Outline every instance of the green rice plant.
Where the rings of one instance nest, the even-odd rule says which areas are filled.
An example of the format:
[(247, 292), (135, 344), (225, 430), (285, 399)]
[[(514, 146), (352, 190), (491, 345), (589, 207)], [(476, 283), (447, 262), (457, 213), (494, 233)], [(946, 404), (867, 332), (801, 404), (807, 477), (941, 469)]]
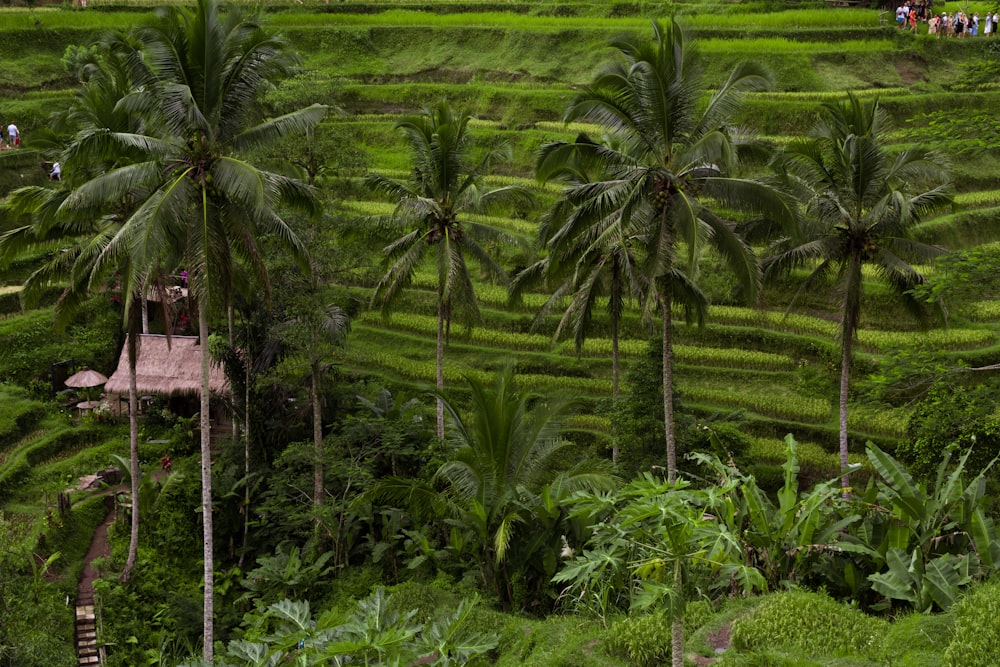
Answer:
[(945, 663), (948, 667), (992, 667), (1000, 663), (1000, 626), (996, 623), (1000, 615), (1000, 583), (990, 582), (973, 588), (952, 607), (951, 615), (954, 619), (954, 627), (951, 640), (944, 653)]
[[(474, 327), (460, 332), (452, 331), (452, 337), (462, 339), (474, 344), (508, 349), (527, 350), (549, 350), (552, 346), (552, 341), (550, 337), (538, 334), (526, 334), (507, 332), (481, 327)], [(437, 317), (409, 313), (399, 312), (393, 314), (391, 321), (393, 327), (433, 337), (437, 334)], [(378, 313), (367, 312), (358, 317), (361, 323), (375, 326), (385, 321)]]
[(548, 121), (540, 121), (535, 123), (535, 127), (539, 129), (560, 132), (566, 132), (574, 135), (583, 133), (593, 136), (600, 136), (603, 130), (599, 125), (579, 122), (567, 123)]
[[(509, 291), (503, 286), (483, 283), (475, 286), (477, 298), (481, 303), (499, 307), (506, 307), (509, 300)], [(528, 293), (521, 296), (522, 307), (530, 311), (537, 311), (543, 307), (549, 299), (549, 295), (538, 293)], [(564, 308), (568, 302), (568, 298), (559, 301), (556, 308)]]
[(744, 387), (740, 392), (727, 389), (682, 384), (683, 395), (689, 402), (740, 407), (764, 415), (796, 421), (814, 423), (827, 421), (831, 413), (831, 406), (828, 400), (804, 397), (796, 394)]
[(11, 452), (0, 471), (0, 501), (5, 500), (19, 486), (25, 482), (32, 467), (55, 455), (64, 449), (82, 442), (94, 442), (101, 436), (102, 430), (95, 427), (77, 426), (72, 428), (64, 427), (40, 438), (33, 438)]
[(6, 448), (26, 433), (28, 429), (35, 425), (45, 412), (45, 406), (40, 402), (29, 397), (24, 390), (12, 385), (0, 384), (0, 404), (4, 405), (0, 413), (0, 452)]
[(858, 331), (858, 340), (861, 345), (872, 350), (884, 350), (892, 348), (925, 347), (947, 350), (966, 350), (995, 344), (995, 336), (993, 332), (985, 329), (953, 329), (935, 329), (927, 331), (911, 332), (883, 331), (864, 329)]
[(848, 411), (848, 427), (853, 430), (885, 436), (902, 437), (906, 435), (909, 419), (913, 411), (913, 408), (891, 408), (863, 405), (851, 405)]
[(894, 617), (890, 626), (882, 641), (882, 656), (876, 662), (881, 665), (892, 665), (896, 667), (939, 667), (944, 664), (943, 652), (953, 633), (954, 620), (951, 614), (924, 614), (915, 612)]
[(880, 640), (890, 626), (884, 619), (868, 616), (859, 610), (837, 602), (825, 594), (802, 591), (775, 594), (767, 597), (749, 613), (737, 619), (732, 626), (732, 645), (740, 651), (773, 651), (786, 652), (805, 658), (847, 657), (876, 658), (881, 648)]
[(978, 191), (958, 193), (954, 197), (955, 204), (965, 208), (995, 207), (1000, 205), (1000, 190), (987, 190), (985, 191)]
[[(797, 441), (797, 455), (800, 468), (805, 472), (815, 477), (832, 478), (839, 474), (840, 470), (839, 456), (816, 443)], [(778, 464), (784, 463), (787, 455), (787, 444), (781, 439), (750, 436), (750, 445), (747, 452), (747, 459), (754, 462), (768, 462)], [(863, 464), (867, 462), (867, 458), (862, 454), (853, 454), (848, 455), (851, 464)]]
[(915, 230), (915, 238), (921, 241), (955, 248), (970, 247), (975, 245), (994, 242), (1000, 239), (1000, 231), (995, 222), (1000, 211), (1000, 207), (986, 207), (937, 216), (920, 224)]
[(535, 374), (518, 374), (518, 381), (520, 385), (528, 389), (544, 394), (555, 392), (561, 392), (579, 396), (610, 396), (612, 392), (612, 383), (610, 379), (572, 377)]
[[(648, 26), (648, 19), (642, 16), (611, 17), (607, 16), (543, 16), (505, 12), (431, 13), (402, 9), (394, 9), (378, 13), (328, 13), (316, 14), (292, 13), (276, 15), (271, 24), (277, 26), (382, 26), (440, 28), (486, 27), (520, 31), (550, 31), (583, 30), (609, 32), (619, 32), (626, 29), (642, 30)], [(808, 28), (879, 27), (878, 11), (863, 9), (850, 9), (833, 12), (823, 9), (798, 9), (788, 11), (765, 13), (708, 14), (701, 12), (685, 16), (683, 20), (692, 28), (710, 28), (714, 30), (729, 28), (744, 30), (767, 28), (773, 29)]]
[[(489, 216), (474, 214), (466, 214), (465, 218), (471, 221), (492, 226), (526, 238), (533, 238), (537, 231), (537, 223), (515, 218), (496, 216)], [(395, 209), (395, 205), (391, 203), (368, 200), (340, 201), (341, 206), (353, 213), (366, 216), (383, 216), (392, 214)]]
[(817, 317), (782, 311), (768, 311), (743, 307), (725, 306), (713, 306), (710, 311), (710, 316), (714, 322), (752, 326), (763, 326), (793, 333), (826, 336), (835, 336), (838, 329), (837, 323)]
[(591, 414), (578, 414), (569, 418), (566, 423), (566, 428), (572, 430), (581, 430), (607, 433), (611, 433), (611, 420), (607, 417)]
[[(796, 361), (787, 355), (736, 348), (719, 348), (678, 344), (674, 346), (674, 352), (677, 363), (698, 366), (707, 366), (775, 371), (792, 370), (797, 366)], [(607, 338), (588, 338), (583, 345), (582, 353), (589, 356), (611, 356), (612, 340)], [(620, 339), (619, 344), (619, 353), (624, 356), (640, 356), (646, 353), (649, 344), (647, 340), (629, 339)], [(571, 341), (565, 341), (559, 350), (567, 355), (575, 352), (575, 344)]]
[[(419, 361), (374, 350), (362, 350), (357, 347), (349, 347), (344, 353), (345, 362), (368, 369), (375, 368), (380, 368), (411, 380), (423, 382), (430, 386), (434, 384), (436, 376), (436, 365), (434, 361)], [(450, 383), (462, 379), (463, 369), (454, 363), (446, 361), (443, 370), (445, 381)]]
[[(856, 40), (832, 42), (806, 42), (780, 37), (769, 37), (740, 40), (722, 39), (707, 39), (699, 41), (699, 47), (704, 53), (717, 56), (738, 54), (743, 57), (748, 57), (752, 54), (766, 54), (770, 56), (788, 54), (798, 56), (812, 56), (825, 53), (875, 55), (891, 52), (894, 48), (894, 43), (890, 40)], [(842, 96), (843, 92), (836, 95)]]
[[(436, 364), (432, 361), (419, 361), (381, 351), (350, 348), (345, 352), (345, 361), (349, 364), (367, 368), (380, 368), (409, 379), (424, 382), (429, 386), (434, 383), (436, 375)], [(611, 381), (602, 379), (555, 376), (537, 374), (518, 374), (518, 383), (524, 388), (541, 393), (564, 392), (579, 395), (598, 396), (611, 394)], [(473, 377), (486, 382), (491, 374), (453, 362), (446, 362), (444, 370), (445, 382), (449, 384), (463, 382), (466, 377)]]
[(965, 310), (970, 318), (980, 322), (1000, 320), (1000, 301), (993, 300), (976, 302), (968, 305)]
[[(783, 92), (758, 92), (748, 93), (749, 98), (759, 100), (772, 100), (781, 102), (791, 100), (823, 102), (846, 99), (847, 95), (845, 91), (787, 91)], [(912, 94), (910, 88), (898, 87), (896, 88), (885, 88), (855, 89), (851, 91), (854, 96), (861, 99), (877, 98), (881, 100), (891, 96)], [(768, 140), (775, 140), (775, 137), (767, 137)], [(793, 137), (787, 137), (785, 143)]]

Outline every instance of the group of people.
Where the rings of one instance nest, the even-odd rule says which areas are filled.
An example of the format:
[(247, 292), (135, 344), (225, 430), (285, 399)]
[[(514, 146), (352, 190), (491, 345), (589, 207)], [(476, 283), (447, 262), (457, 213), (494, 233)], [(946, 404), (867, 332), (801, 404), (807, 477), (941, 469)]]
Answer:
[(1000, 24), (1000, 12), (988, 13), (981, 19), (977, 11), (970, 16), (962, 12), (936, 14), (932, 10), (933, 0), (920, 0), (911, 4), (908, 0), (904, 0), (903, 4), (899, 5), (896, 11), (896, 20), (898, 28), (911, 30), (918, 33), (918, 23), (926, 23), (928, 27), (928, 34), (939, 36), (943, 35), (961, 38), (979, 35), (980, 27), (985, 36), (995, 34)]
[[(12, 122), (7, 126), (5, 135), (0, 125), (0, 147), (5, 148), (13, 148), (21, 146), (21, 136), (18, 127)], [(61, 180), (61, 166), (58, 161), (53, 163), (49, 173), (49, 179), (58, 181)]]
[(958, 37), (978, 36), (981, 26), (985, 37), (995, 34), (1000, 23), (1000, 13), (987, 14), (981, 20), (977, 11), (971, 17), (961, 12), (957, 12), (952, 14), (944, 13), (939, 16), (932, 17), (928, 22), (928, 34), (943, 35)]

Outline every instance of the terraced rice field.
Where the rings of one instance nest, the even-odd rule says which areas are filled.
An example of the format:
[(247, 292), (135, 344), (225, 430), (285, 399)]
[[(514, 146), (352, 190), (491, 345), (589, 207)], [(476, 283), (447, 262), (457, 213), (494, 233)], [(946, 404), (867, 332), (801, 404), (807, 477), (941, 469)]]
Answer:
[[(362, 177), (371, 171), (403, 179), (410, 169), (405, 146), (394, 125), (401, 117), (444, 98), (475, 113), (474, 133), (483, 143), (508, 142), (513, 160), (489, 180), (491, 185), (518, 184), (533, 191), (539, 206), (519, 217), (486, 219), (526, 245), (506, 249), (510, 265), (523, 264), (545, 208), (558, 197), (558, 186), (537, 184), (533, 172), (534, 154), (544, 143), (599, 129), (560, 122), (568, 101), (610, 55), (609, 41), (621, 32), (648, 33), (650, 17), (669, 10), (659, 3), (343, 3), (272, 9), (271, 20), (303, 54), (302, 74), (275, 89), (270, 100), (278, 112), (319, 101), (336, 107), (308, 147), (322, 167), (317, 181), (329, 199), (328, 210), (342, 228), (364, 232), (372, 216), (390, 215), (393, 206), (366, 191)], [(920, 238), (956, 249), (1000, 240), (1000, 140), (994, 111), (1000, 102), (1000, 78), (975, 75), (993, 61), (987, 39), (952, 40), (899, 34), (876, 10), (811, 8), (773, 12), (760, 5), (685, 3), (671, 6), (700, 39), (713, 86), (738, 61), (755, 58), (774, 72), (774, 90), (748, 96), (738, 121), (777, 147), (808, 131), (822, 101), (841, 98), (849, 90), (864, 98), (878, 97), (895, 121), (900, 149), (918, 141), (952, 155), (957, 193), (953, 208), (922, 224)], [(757, 439), (760, 460), (781, 459), (781, 437), (789, 431), (818, 448), (811, 460), (835, 470), (837, 461), (821, 453), (833, 447), (836, 431), (837, 317), (829, 294), (805, 294), (789, 309), (796, 286), (790, 281), (769, 289), (760, 308), (733, 300), (723, 280), (706, 287), (716, 303), (704, 328), (678, 326), (677, 379), (684, 403), (701, 412), (743, 411)], [(516, 359), (524, 385), (538, 392), (569, 391), (597, 403), (611, 395), (610, 341), (606, 318), (599, 309), (594, 334), (578, 353), (571, 341), (554, 338), (560, 311), (538, 317), (549, 295), (531, 292), (517, 305), (509, 304), (505, 287), (483, 281), (476, 286), (483, 317), (471, 327), (455, 320), (446, 354), (445, 382), (452, 385)], [(432, 268), (418, 276), (390, 319), (362, 308), (342, 360), (350, 370), (424, 388), (434, 381), (435, 294)], [(921, 329), (890, 302), (871, 275), (858, 349), (858, 377), (875, 370), (888, 350), (934, 348), (978, 366), (1000, 359), (1000, 309), (988, 294), (968, 313), (953, 313), (949, 325)], [(136, 21), (141, 14), (123, 7), (74, 22), (75, 13), (47, 10), (37, 13), (51, 43), (43, 41), (20, 15), (0, 14), (0, 53), (13, 58), (27, 47), (34, 53), (32, 82), (0, 102), (0, 110), (25, 117), (26, 134), (41, 126), (48, 110), (70, 95), (72, 82), (57, 63), (66, 43), (83, 43), (100, 28)], [(909, 408), (865, 405), (859, 397), (851, 412), (852, 447), (871, 437), (887, 445), (903, 435)], [(368, 306), (378, 273), (379, 245), (369, 240), (364, 258), (337, 267), (338, 295)], [(625, 316), (621, 348), (625, 364), (646, 353), (649, 330), (635, 308)], [(607, 419), (588, 414), (577, 418), (583, 429), (607, 432)], [(290, 143), (283, 159), (298, 160), (307, 146)]]

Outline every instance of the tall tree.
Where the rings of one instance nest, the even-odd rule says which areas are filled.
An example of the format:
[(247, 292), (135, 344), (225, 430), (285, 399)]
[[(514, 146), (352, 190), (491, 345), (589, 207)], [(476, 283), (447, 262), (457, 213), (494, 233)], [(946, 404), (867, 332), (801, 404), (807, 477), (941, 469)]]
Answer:
[[(511, 300), (518, 301), (527, 287), (545, 284), (555, 288), (538, 315), (539, 319), (566, 301), (566, 305), (554, 335), (556, 339), (568, 328), (572, 333), (577, 352), (581, 350), (592, 329), (594, 308), (605, 298), (611, 329), (612, 359), (612, 396), (618, 399), (620, 386), (620, 325), (628, 298), (641, 299), (645, 289), (640, 263), (641, 239), (627, 233), (622, 224), (622, 216), (616, 211), (609, 218), (598, 220), (582, 216), (569, 198), (562, 198), (544, 217), (539, 229), (538, 245), (545, 253), (544, 257), (522, 271), (512, 280)], [(587, 173), (585, 165), (576, 164), (572, 161), (558, 166), (556, 173), (545, 175), (550, 180), (555, 179), (567, 185), (570, 190), (598, 180)], [(617, 460), (619, 445), (614, 442), (612, 460)], [(582, 136), (577, 141), (586, 142), (587, 138)]]
[[(121, 56), (118, 38), (101, 39), (85, 52), (86, 57), (76, 70), (81, 84), (68, 108), (52, 115), (51, 124), (63, 133), (73, 133), (63, 153), (52, 156), (63, 164), (63, 177), (52, 187), (25, 187), (14, 192), (8, 203), (8, 213), (28, 219), (27, 223), (16, 227), (0, 238), (0, 259), (32, 246), (58, 241), (62, 244), (61, 251), (32, 274), (24, 285), (30, 299), (43, 287), (54, 282), (69, 282), (56, 304), (56, 323), (61, 326), (68, 322), (91, 290), (93, 262), (103, 245), (120, 226), (127, 213), (135, 204), (137, 192), (132, 192), (109, 207), (74, 209), (63, 205), (73, 187), (94, 175), (130, 162), (131, 150), (110, 154), (92, 147), (89, 139), (95, 127), (130, 133), (141, 128), (143, 119), (135, 113), (119, 107), (118, 102), (132, 90), (128, 64)], [(140, 322), (137, 307), (124, 310), (130, 381), (129, 403), (130, 461), (132, 504), (130, 539), (127, 559), (121, 577), (128, 581), (137, 559), (140, 514), (137, 404), (135, 369)], [(125, 284), (132, 284), (133, 268), (127, 261), (115, 268)]]
[(888, 146), (889, 118), (877, 101), (864, 102), (850, 95), (846, 101), (825, 103), (822, 116), (809, 137), (789, 143), (778, 165), (803, 202), (806, 213), (799, 238), (782, 238), (771, 248), (764, 263), (769, 275), (804, 266), (811, 270), (798, 293), (830, 281), (841, 305), (841, 362), (839, 412), (839, 443), (844, 493), (849, 489), (847, 424), (849, 376), (853, 340), (859, 324), (864, 289), (863, 266), (869, 265), (913, 313), (920, 313), (920, 303), (909, 291), (926, 280), (917, 267), (944, 252), (942, 248), (914, 241), (907, 236), (924, 215), (952, 201), (949, 176), (940, 156), (920, 146), (894, 152)]
[(266, 120), (260, 102), (265, 89), (294, 70), (296, 59), (285, 41), (265, 31), (258, 18), (236, 11), (220, 12), (216, 0), (200, 0), (193, 9), (171, 8), (134, 32), (136, 47), (131, 60), (135, 90), (121, 102), (148, 118), (144, 133), (94, 132), (110, 151), (127, 149), (140, 151), (139, 160), (98, 176), (77, 188), (67, 201), (72, 205), (115, 201), (138, 188), (147, 195), (101, 254), (107, 263), (125, 255), (140, 266), (149, 266), (169, 249), (181, 258), (189, 274), (190, 296), (197, 307), (201, 357), (201, 392), (202, 512), (204, 536), (204, 660), (212, 661), (214, 603), (208, 331), (210, 308), (222, 309), (228, 304), (235, 267), (242, 263), (267, 289), (268, 280), (258, 241), (262, 235), (272, 235), (304, 261), (307, 251), (280, 215), (282, 205), (315, 206), (311, 190), (295, 179), (257, 167), (246, 156), (288, 137), (302, 136), (322, 119), (326, 108), (318, 105)]
[[(420, 115), (406, 118), (397, 125), (407, 139), (413, 165), (413, 179), (406, 183), (376, 174), (369, 175), (368, 182), (375, 190), (387, 195), (397, 202), (396, 210), (388, 222), (405, 232), (383, 249), (390, 266), (376, 287), (372, 300), (387, 312), (409, 283), (429, 252), (433, 252), (437, 275), (437, 316), (436, 385), (439, 392), (443, 389), (443, 353), (446, 334), (455, 308), (464, 309), (474, 321), (479, 314), (467, 257), (477, 261), (481, 270), (496, 280), (507, 283), (507, 275), (485, 245), (491, 241), (514, 241), (501, 230), (471, 218), (468, 214), (504, 211), (513, 206), (529, 206), (533, 201), (529, 192), (518, 186), (505, 186), (493, 189), (483, 188), (482, 179), (498, 161), (510, 158), (507, 146), (496, 146), (475, 163), (471, 161), (472, 137), (468, 127), (471, 117), (466, 111), (455, 115), (444, 101)], [(444, 406), (438, 400), (437, 437), (444, 438)]]
[[(648, 287), (643, 302), (647, 317), (659, 310), (662, 331), (663, 405), (668, 481), (676, 481), (676, 446), (673, 409), (672, 310), (675, 300), (683, 303), (690, 319), (702, 320), (709, 301), (696, 284), (699, 257), (709, 241), (728, 264), (749, 301), (755, 298), (761, 281), (759, 265), (750, 248), (735, 231), (735, 225), (721, 217), (709, 202), (735, 210), (758, 211), (789, 224), (794, 220), (793, 212), (780, 194), (759, 181), (735, 176), (742, 160), (753, 156), (755, 145), (744, 142), (726, 125), (743, 92), (764, 89), (770, 82), (763, 69), (748, 63), (738, 65), (705, 105), (701, 101), (705, 85), (696, 50), (675, 20), (665, 25), (653, 21), (653, 39), (625, 38), (613, 43), (622, 58), (606, 66), (571, 103), (565, 115), (565, 121), (584, 120), (601, 124), (616, 141), (609, 147), (584, 138), (571, 143), (555, 143), (544, 147), (537, 164), (538, 177), (545, 181), (570, 161), (595, 165), (603, 180), (566, 189), (564, 196), (578, 208), (577, 216), (594, 224), (621, 216), (623, 233), (641, 239), (646, 251), (641, 268)], [(675, 667), (682, 666), (683, 625), (676, 619), (672, 625)]]
[(571, 143), (555, 143), (544, 146), (537, 164), (538, 177), (544, 181), (562, 172), (568, 162), (584, 166), (601, 175), (600, 180), (567, 187), (563, 196), (577, 208), (573, 215), (577, 224), (599, 228), (603, 221), (617, 221), (619, 235), (636, 239), (646, 249), (640, 267), (647, 289), (642, 303), (648, 317), (658, 310), (662, 321), (663, 401), (668, 479), (676, 479), (676, 456), (672, 396), (672, 307), (675, 301), (683, 303), (691, 318), (703, 319), (708, 300), (696, 284), (699, 258), (707, 242), (712, 244), (731, 268), (747, 299), (755, 298), (761, 279), (756, 257), (735, 231), (735, 225), (721, 217), (709, 204), (763, 213), (788, 225), (794, 220), (793, 210), (780, 194), (760, 181), (734, 176), (745, 159), (760, 156), (759, 147), (735, 134), (726, 124), (743, 92), (764, 89), (770, 84), (765, 72), (750, 63), (736, 66), (720, 89), (703, 104), (704, 81), (696, 50), (676, 21), (667, 24), (653, 23), (653, 39), (625, 38), (613, 43), (622, 58), (606, 66), (570, 104), (565, 121), (585, 120), (601, 124), (614, 141), (604, 145), (584, 136)]

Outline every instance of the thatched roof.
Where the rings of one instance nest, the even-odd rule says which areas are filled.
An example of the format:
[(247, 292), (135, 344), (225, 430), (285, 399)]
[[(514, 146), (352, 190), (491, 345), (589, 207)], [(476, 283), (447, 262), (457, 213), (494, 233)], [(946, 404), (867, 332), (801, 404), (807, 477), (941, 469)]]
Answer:
[[(140, 394), (173, 395), (200, 395), (201, 377), (201, 348), (198, 344), (198, 338), (193, 336), (171, 336), (169, 342), (165, 335), (140, 334), (137, 366), (137, 389)], [(117, 368), (105, 385), (105, 392), (126, 394), (130, 390), (127, 341), (122, 350)], [(229, 387), (222, 368), (213, 364), (210, 369), (210, 386), (213, 393), (229, 393)]]

